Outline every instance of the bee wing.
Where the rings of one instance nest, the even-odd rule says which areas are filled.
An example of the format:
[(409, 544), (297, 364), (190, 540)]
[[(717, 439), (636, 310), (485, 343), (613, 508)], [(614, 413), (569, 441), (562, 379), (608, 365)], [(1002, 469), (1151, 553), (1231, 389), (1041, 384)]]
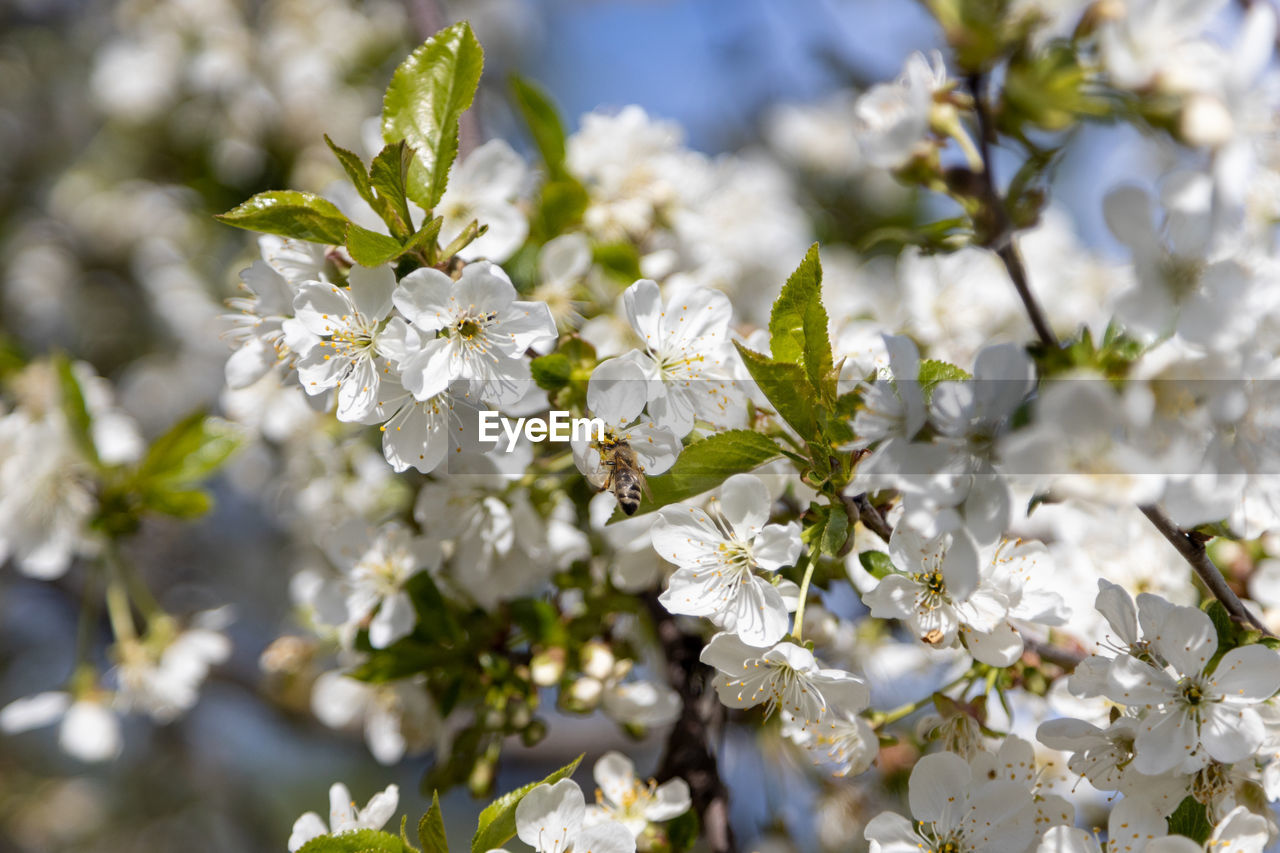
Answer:
[(646, 498), (652, 503), (654, 499), (650, 490), (647, 484), (647, 478), (643, 473), (639, 473), (638, 478), (639, 484)]

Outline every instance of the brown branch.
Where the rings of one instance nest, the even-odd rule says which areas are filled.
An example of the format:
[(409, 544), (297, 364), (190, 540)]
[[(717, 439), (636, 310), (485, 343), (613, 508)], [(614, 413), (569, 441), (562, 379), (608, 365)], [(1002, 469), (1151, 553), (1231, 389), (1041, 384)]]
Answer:
[(1058, 348), (1059, 342), (1031, 289), (1024, 263), (1014, 241), (1014, 230), (1009, 220), (1004, 200), (995, 183), (991, 150), (991, 141), (995, 135), (986, 103), (982, 95), (983, 75), (974, 73), (967, 80), (973, 99), (973, 107), (978, 123), (978, 146), (983, 165), (982, 180), (983, 204), (995, 227), (995, 232), (988, 241), (1003, 263), (1032, 324), (1042, 343), (1051, 348)]
[(736, 844), (729, 820), (728, 791), (719, 773), (716, 759), (710, 748), (713, 729), (723, 723), (724, 709), (710, 685), (708, 669), (698, 659), (704, 644), (699, 636), (684, 633), (654, 594), (650, 593), (644, 597), (666, 659), (668, 682), (682, 699), (682, 710), (669, 735), (656, 776), (659, 782), (680, 776), (688, 783), (693, 806), (698, 815), (707, 849), (715, 853), (736, 853)]
[[(892, 528), (871, 502), (865, 492), (852, 497), (840, 496), (851, 519), (861, 520), (864, 525), (887, 543), (892, 535)], [(852, 542), (854, 537), (850, 536), (848, 542)]]
[(1156, 505), (1139, 506), (1142, 512), (1173, 547), (1183, 556), (1212, 595), (1221, 602), (1233, 620), (1242, 625), (1253, 628), (1270, 637), (1276, 636), (1247, 608), (1227, 583), (1221, 572), (1208, 556), (1204, 543), (1190, 535), (1179, 527)]
[[(996, 188), (991, 168), (990, 141), (994, 134), (986, 104), (981, 94), (983, 83), (982, 74), (970, 75), (968, 81), (979, 126), (979, 148), (984, 167), (983, 181), (985, 200), (997, 224), (997, 253), (1004, 265), (1042, 342), (1048, 347), (1059, 348), (1059, 343), (1031, 291), (1025, 268), (1014, 243), (1012, 229), (1002, 200)], [(1208, 556), (1203, 543), (1180, 528), (1156, 505), (1138, 507), (1163, 536), (1186, 560), (1211, 594), (1222, 603), (1235, 622), (1261, 631), (1265, 636), (1276, 637), (1251, 611), (1246, 608)]]

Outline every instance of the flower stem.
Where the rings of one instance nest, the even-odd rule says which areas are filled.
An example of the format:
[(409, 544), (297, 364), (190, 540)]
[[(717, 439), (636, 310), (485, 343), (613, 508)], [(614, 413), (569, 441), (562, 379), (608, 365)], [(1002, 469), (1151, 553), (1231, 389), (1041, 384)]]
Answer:
[(792, 634), (797, 643), (802, 642), (802, 634), (806, 603), (809, 588), (816, 561), (811, 553), (805, 553), (801, 559), (804, 563), (804, 572), (800, 586)]

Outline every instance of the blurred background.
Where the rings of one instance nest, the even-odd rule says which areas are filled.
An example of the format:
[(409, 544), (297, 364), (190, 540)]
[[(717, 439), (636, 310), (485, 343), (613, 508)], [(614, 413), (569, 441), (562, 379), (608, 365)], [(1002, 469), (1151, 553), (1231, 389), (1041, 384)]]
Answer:
[[(825, 243), (856, 243), (872, 226), (919, 217), (914, 197), (893, 187), (860, 185), (853, 164), (839, 161), (839, 129), (821, 125), (821, 108), (870, 83), (895, 77), (910, 51), (938, 47), (940, 35), (920, 6), (900, 0), (453, 0), (4, 0), (0, 8), (0, 363), (64, 350), (115, 382), (121, 405), (153, 436), (196, 407), (218, 408), (228, 347), (217, 336), (217, 316), (256, 249), (250, 236), (211, 219), (257, 191), (289, 187), (322, 192), (341, 176), (321, 134), (356, 150), (393, 68), (424, 36), (453, 20), (469, 18), (487, 52), (487, 65), (472, 134), (504, 137), (528, 151), (505, 94), (509, 71), (542, 83), (573, 127), (582, 113), (634, 104), (683, 126), (687, 145), (709, 154), (740, 150), (776, 159), (797, 175), (798, 202)], [(0, 851), (283, 851), (293, 819), (307, 809), (325, 812), (329, 782), (344, 779), (360, 803), (391, 780), (401, 784), (401, 813), (419, 815), (427, 806), (418, 789), (426, 758), (383, 769), (361, 743), (262, 699), (259, 657), (272, 639), (291, 630), (288, 582), (298, 556), (273, 510), (281, 498), (270, 477), (251, 475), (252, 454), (218, 486), (217, 511), (195, 525), (154, 523), (138, 536), (132, 557), (168, 609), (186, 613), (231, 602), (234, 658), (216, 671), (193, 712), (169, 726), (126, 725), (124, 754), (114, 763), (88, 769), (59, 753), (52, 730), (0, 738)], [(74, 660), (77, 571), (52, 584), (24, 578), (8, 566), (0, 571), (0, 704), (60, 684)], [(1099, 196), (1114, 175), (1139, 177), (1154, 166), (1137, 146), (1115, 145), (1104, 128), (1076, 140), (1058, 174), (1059, 197), (1086, 242), (1110, 245), (1097, 213)], [(729, 743), (724, 773), (733, 790), (735, 823), (758, 849), (768, 845), (771, 821), (813, 814), (757, 765), (763, 757)], [(612, 722), (574, 717), (532, 751), (508, 751), (498, 789), (510, 788), (565, 762), (586, 738), (600, 751), (614, 744), (627, 748), (643, 774), (652, 768), (659, 742), (625, 743)], [(459, 789), (444, 800), (451, 838), (466, 840), (480, 806)], [(789, 270), (799, 257), (778, 259)]]

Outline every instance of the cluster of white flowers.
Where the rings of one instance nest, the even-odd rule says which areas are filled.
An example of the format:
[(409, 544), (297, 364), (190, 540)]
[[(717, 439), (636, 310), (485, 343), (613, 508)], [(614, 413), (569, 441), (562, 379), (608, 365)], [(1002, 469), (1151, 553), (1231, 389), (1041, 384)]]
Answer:
[[(911, 55), (897, 78), (822, 104), (775, 111), (764, 133), (778, 162), (759, 153), (712, 159), (683, 146), (678, 128), (635, 107), (585, 116), (541, 172), (503, 140), (467, 141), (431, 211), (402, 198), (408, 234), (440, 231), (427, 249), (386, 234), (369, 187), (330, 185), (324, 193), (351, 223), (344, 246), (264, 235), (225, 320), (224, 410), (258, 440), (231, 469), (232, 490), (266, 497), (298, 545), (290, 593), (309, 638), (283, 637), (261, 659), (268, 674), (300, 685), (283, 703), (363, 739), (382, 765), (434, 752), (433, 772), (486, 793), (507, 739), (541, 740), (545, 703), (566, 715), (600, 711), (630, 732), (671, 726), (672, 744), (698, 729), (706, 765), (734, 757), (714, 728), (754, 726), (764, 741), (838, 776), (885, 780), (911, 761), (906, 815), (880, 790), (850, 808), (872, 853), (1097, 853), (1220, 850), (1259, 853), (1280, 834), (1280, 650), (1280, 429), (1276, 131), (1275, 10), (1249, 3), (1228, 45), (1217, 35), (1219, 2), (1012, 3), (991, 44), (1017, 39), (1019, 54), (993, 75), (965, 51)], [(137, 528), (146, 502), (145, 433), (87, 364), (71, 366), (85, 410), (69, 404), (57, 366), (37, 361), (8, 382), (0, 419), (0, 557), (31, 578), (58, 580), (77, 560), (101, 562), (114, 641), (103, 677), (83, 660), (65, 688), (17, 699), (0, 710), (0, 731), (58, 723), (62, 749), (83, 760), (107, 760), (122, 750), (118, 714), (136, 711), (164, 724), (190, 710), (211, 670), (230, 656), (223, 609), (176, 621), (135, 590), (116, 541)], [(662, 849), (662, 825), (713, 793), (703, 779), (638, 782), (630, 759), (610, 750), (595, 764), (596, 806), (568, 778), (529, 788), (513, 811), (516, 835), (541, 853)], [(1130, 119), (1159, 138), (1152, 184), (1104, 187), (1099, 213), (1116, 246), (1111, 257), (1088, 249), (1068, 216), (1038, 196), (1052, 154), (1035, 140), (1066, 125), (1021, 116), (1037, 73), (1072, 91), (1060, 113)], [(234, 38), (194, 39), (197, 24), (232, 12), (182, 3), (158, 16), (152, 32), (101, 57), (93, 78), (102, 105), (117, 121), (154, 122), (189, 84), (239, 95)], [(832, 244), (794, 268), (813, 234), (796, 200), (805, 182), (870, 194), (890, 224), (913, 203), (903, 185), (946, 194), (964, 215), (912, 235), (893, 257)], [(480, 440), (480, 410), (523, 418), (560, 410), (600, 419), (604, 430), (556, 448), (518, 437), (501, 453)], [(309, 812), (294, 825), (290, 851), (324, 835), (381, 829), (399, 805), (394, 785), (357, 810), (338, 783), (328, 823)], [(157, 282), (185, 278), (169, 232), (141, 246)], [(244, 166), (266, 129), (234, 126), (219, 163)], [(352, 240), (357, 225), (399, 245), (396, 259), (371, 266)], [(1028, 154), (1027, 170), (1003, 185), (990, 149), (1006, 142)], [(180, 82), (170, 69), (187, 42), (200, 44), (202, 73)], [(147, 85), (121, 86), (119, 67), (152, 69)], [(375, 26), (341, 37), (342, 46), (387, 35)], [(863, 783), (819, 784), (831, 803)], [(208, 299), (185, 320), (207, 334)], [(816, 779), (814, 768), (787, 759), (785, 772)]]

